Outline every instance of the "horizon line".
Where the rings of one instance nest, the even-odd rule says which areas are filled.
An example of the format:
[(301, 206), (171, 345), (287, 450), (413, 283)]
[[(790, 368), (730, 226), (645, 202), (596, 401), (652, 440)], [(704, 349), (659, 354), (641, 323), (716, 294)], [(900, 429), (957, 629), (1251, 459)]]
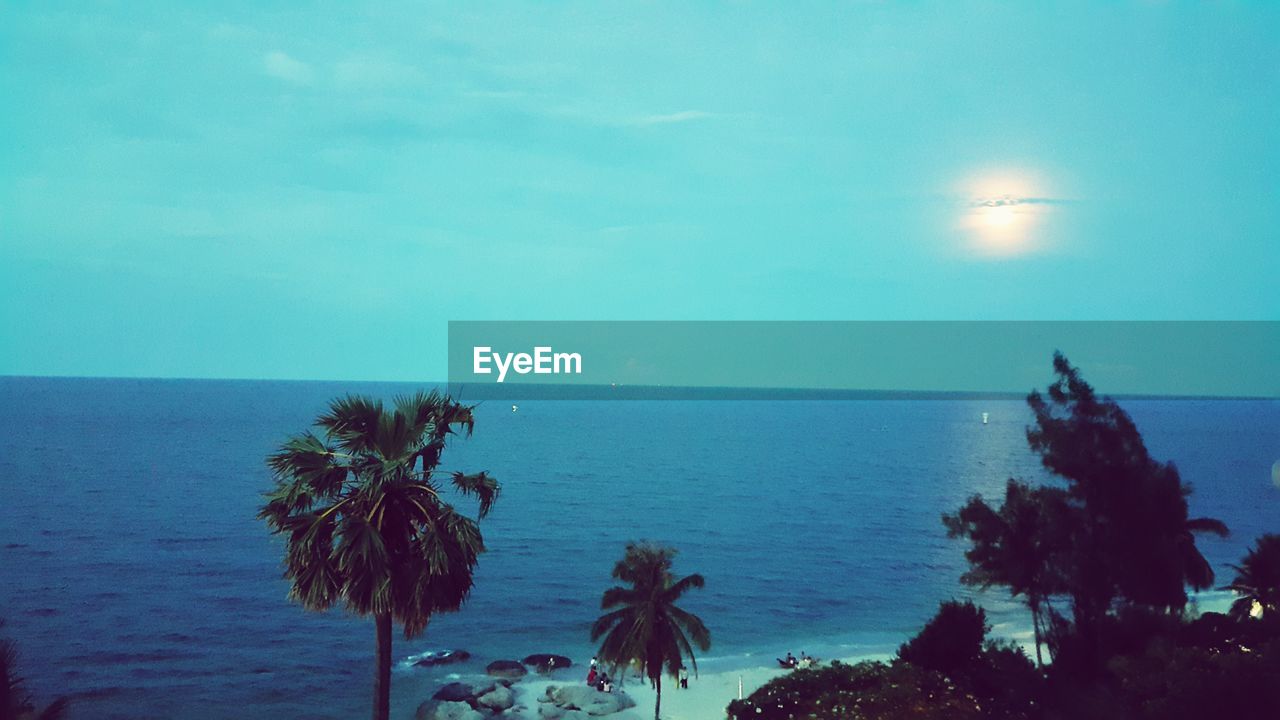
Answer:
[[(511, 389), (511, 397), (532, 390), (567, 390), (571, 392), (612, 391), (620, 389), (635, 390), (651, 390), (670, 393), (691, 392), (804, 394), (808, 397), (792, 398), (781, 397), (760, 399), (842, 399), (817, 397), (823, 395), (893, 395), (897, 399), (909, 399), (913, 396), (965, 396), (971, 399), (1025, 399), (1035, 388), (1028, 390), (916, 389), (758, 386), (716, 386), (571, 383), (465, 383), (463, 387), (484, 388), (485, 399), (504, 399), (500, 391)], [(447, 381), (369, 379), (327, 379), (305, 378), (78, 375), (37, 375), (0, 373), (0, 379), (141, 381), (158, 382), (209, 382), (282, 383), (416, 384), (449, 389), (458, 383)], [(1247, 401), (1277, 401), (1280, 396), (1176, 393), (1105, 392), (1096, 390), (1099, 395), (1117, 399), (1214, 400)], [(538, 397), (523, 400), (595, 400), (600, 398)], [(716, 398), (688, 398), (668, 397), (654, 400), (703, 400)], [(621, 400), (632, 400), (641, 398), (617, 398)], [(847, 398), (852, 399), (878, 399), (874, 398)]]

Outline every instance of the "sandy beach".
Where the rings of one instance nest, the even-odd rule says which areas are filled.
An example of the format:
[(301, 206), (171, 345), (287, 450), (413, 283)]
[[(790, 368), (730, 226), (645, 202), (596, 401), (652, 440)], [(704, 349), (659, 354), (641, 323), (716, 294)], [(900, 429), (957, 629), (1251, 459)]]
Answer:
[[(790, 671), (775, 667), (748, 667), (740, 669), (690, 676), (688, 690), (681, 690), (673, 680), (664, 679), (662, 701), (662, 719), (667, 720), (716, 720), (725, 717), (725, 710), (730, 701), (738, 697), (740, 681), (744, 697), (774, 678)], [(517, 705), (508, 716), (531, 720), (538, 719), (538, 698), (543, 697), (548, 686), (562, 686), (576, 682), (566, 671), (554, 679), (541, 677), (527, 678), (515, 684)], [(636, 702), (636, 706), (628, 710), (607, 716), (611, 720), (646, 720), (652, 717), (655, 693), (646, 680), (629, 676), (621, 690)], [(865, 655), (856, 657), (842, 658), (840, 662), (853, 663), (868, 660), (888, 659), (890, 655)]]
[[(661, 715), (664, 720), (723, 720), (728, 703), (739, 697), (739, 682), (743, 698), (771, 680), (790, 671), (774, 666), (750, 666), (737, 669), (691, 675), (688, 690), (681, 690), (675, 681), (664, 678)], [(538, 720), (538, 698), (543, 697), (548, 686), (561, 686), (584, 682), (585, 669), (576, 667), (571, 670), (558, 672), (555, 677), (529, 676), (514, 685), (517, 703), (508, 716), (530, 720)], [(636, 701), (636, 707), (607, 716), (611, 720), (647, 720), (652, 717), (655, 692), (646, 680), (629, 676), (620, 690)], [(1233, 598), (1229, 593), (1207, 592), (1192, 596), (1198, 612), (1225, 612)], [(996, 628), (993, 635), (1011, 640), (1022, 646), (1030, 658), (1034, 656), (1035, 649), (1030, 629), (1013, 625)], [(886, 661), (892, 659), (893, 653), (878, 653), (836, 658), (840, 663), (851, 664), (866, 661)], [(831, 661), (823, 658), (822, 665)]]

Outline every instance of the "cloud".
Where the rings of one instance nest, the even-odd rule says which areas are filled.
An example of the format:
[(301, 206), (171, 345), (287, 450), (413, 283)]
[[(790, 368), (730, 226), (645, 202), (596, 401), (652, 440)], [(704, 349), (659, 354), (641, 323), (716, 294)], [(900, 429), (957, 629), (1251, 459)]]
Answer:
[(969, 207), (1006, 207), (1022, 205), (1066, 205), (1075, 202), (1069, 199), (1045, 197), (1019, 197), (1008, 195), (975, 198), (969, 202)]
[(293, 58), (282, 51), (276, 50), (266, 54), (264, 58), (264, 69), (267, 74), (280, 80), (294, 84), (301, 85), (311, 84), (314, 74), (311, 67), (306, 63)]
[(715, 117), (714, 113), (697, 110), (687, 110), (666, 114), (656, 114), (637, 117), (632, 119), (630, 124), (643, 126), (665, 124), (681, 123), (706, 119)]
[(362, 57), (353, 57), (334, 64), (334, 80), (340, 87), (355, 88), (390, 88), (414, 84), (421, 81), (422, 75), (416, 67), (385, 59)]

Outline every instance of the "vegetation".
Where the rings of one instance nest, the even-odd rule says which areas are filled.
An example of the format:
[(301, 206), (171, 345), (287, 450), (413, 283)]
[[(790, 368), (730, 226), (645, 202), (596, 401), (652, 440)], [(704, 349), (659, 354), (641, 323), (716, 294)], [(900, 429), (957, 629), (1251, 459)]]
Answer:
[(1189, 517), (1187, 498), (1191, 493), (1173, 465), (1151, 458), (1133, 421), (1112, 399), (1099, 397), (1061, 353), (1054, 354), (1053, 366), (1058, 378), (1047, 390), (1047, 397), (1033, 391), (1027, 399), (1037, 422), (1027, 433), (1029, 444), (1047, 469), (1064, 480), (1073, 511), (1064, 520), (1070, 541), (1062, 566), (1071, 590), (1071, 612), (1083, 655), (1078, 659), (1095, 668), (1101, 659), (1097, 654), (1100, 622), (1118, 601), (1179, 611), (1187, 604), (1186, 585), (1200, 591), (1213, 585), (1214, 572), (1196, 547), (1193, 533), (1208, 532), (1225, 537), (1228, 529), (1219, 520)]
[(970, 602), (961, 603), (953, 600), (942, 603), (937, 614), (925, 626), (920, 633), (899, 648), (898, 657), (905, 661), (924, 668), (948, 674), (956, 672), (972, 665), (979, 659), (983, 650), (983, 643), (990, 628), (985, 619), (985, 612)]
[(792, 720), (796, 718), (820, 718), (828, 720), (967, 719), (1003, 718), (1013, 720), (1037, 717), (1036, 699), (1043, 680), (1020, 649), (990, 641), (984, 612), (972, 603), (943, 602), (938, 613), (916, 637), (904, 644), (893, 662), (865, 662), (850, 666), (837, 662), (828, 667), (791, 672), (763, 686), (746, 699), (732, 702), (727, 710), (731, 720)]
[[(1030, 608), (1036, 640), (1036, 667), (1016, 647), (986, 640), (985, 612), (971, 603), (946, 602), (918, 635), (902, 646), (893, 662), (844, 665), (787, 674), (728, 707), (730, 719), (1015, 718), (1125, 720), (1220, 717), (1265, 720), (1280, 711), (1280, 535), (1263, 535), (1238, 566), (1228, 589), (1240, 594), (1229, 615), (1208, 613), (1196, 619), (1186, 616), (1187, 586), (1200, 591), (1213, 585), (1214, 572), (1195, 544), (1197, 533), (1228, 534), (1220, 520), (1191, 517), (1188, 502), (1191, 493), (1174, 466), (1151, 458), (1133, 421), (1112, 399), (1099, 397), (1061, 353), (1054, 356), (1055, 383), (1027, 398), (1036, 423), (1026, 431), (1030, 448), (1060, 483), (1036, 487), (1011, 478), (998, 508), (976, 496), (942, 520), (950, 536), (968, 540), (966, 584), (982, 587), (1004, 586)], [(1048, 646), (1053, 663), (1044, 664), (1040, 645)]]
[(704, 587), (704, 578), (697, 573), (676, 580), (671, 572), (675, 549), (645, 543), (632, 543), (627, 546), (624, 557), (614, 567), (611, 576), (627, 585), (611, 587), (603, 593), (601, 608), (608, 611), (595, 622), (591, 630), (591, 641), (604, 637), (597, 656), (616, 670), (633, 664), (650, 680), (656, 691), (655, 720), (660, 718), (661, 682), (664, 671), (675, 679), (687, 656), (696, 674), (697, 666), (694, 648), (704, 652), (711, 647), (710, 633), (700, 618), (680, 608), (675, 604), (689, 589)]
[(1057, 379), (1044, 395), (1034, 390), (1027, 399), (1036, 423), (1026, 432), (1030, 447), (1048, 470), (1063, 480), (1065, 487), (1032, 487), (1011, 479), (1003, 504), (996, 510), (977, 495), (955, 514), (942, 517), (950, 535), (969, 539), (972, 547), (966, 554), (973, 568), (961, 580), (983, 586), (1006, 585), (1012, 594), (1024, 596), (1032, 612), (1038, 660), (1045, 619), (1056, 624), (1059, 639), (1067, 631), (1064, 617), (1047, 604), (1054, 595), (1069, 594), (1072, 640), (1056, 645), (1070, 648), (1085, 671), (1101, 670), (1100, 627), (1104, 617), (1122, 603), (1180, 612), (1187, 602), (1186, 585), (1198, 590), (1212, 586), (1214, 573), (1195, 545), (1194, 533), (1228, 534), (1226, 526), (1215, 518), (1190, 518), (1187, 499), (1190, 493), (1174, 465), (1153, 460), (1131, 418), (1115, 401), (1099, 396), (1060, 352), (1052, 360)]
[(830, 666), (792, 671), (768, 683), (743, 700), (732, 700), (727, 710), (730, 720), (794, 720), (798, 718), (820, 718), (830, 720), (976, 720), (983, 718), (980, 700), (967, 694), (942, 675), (901, 661), (889, 663), (869, 662), (848, 665), (835, 661)]
[(1259, 538), (1256, 543), (1239, 565), (1233, 565), (1236, 575), (1232, 582), (1222, 589), (1235, 591), (1239, 596), (1231, 608), (1232, 613), (1238, 617), (1250, 616), (1256, 611), (1264, 618), (1270, 621), (1279, 619), (1280, 613), (1280, 534), (1266, 534)]
[[(324, 610), (340, 602), (353, 613), (374, 616), (376, 632), (376, 665), (373, 705), (373, 720), (387, 720), (389, 713), (392, 621), (401, 623), (406, 639), (423, 633), (432, 614), (458, 610), (472, 587), (473, 568), (485, 547), (476, 520), (461, 514), (442, 497), (437, 468), (448, 437), (461, 428), (469, 435), (474, 425), (472, 409), (436, 392), (396, 398), (393, 409), (384, 409), (382, 402), (360, 397), (338, 398), (316, 422), (324, 437), (308, 432), (290, 438), (268, 460), (276, 483), (260, 513), (274, 532), (286, 537), (285, 577), (292, 581), (291, 595), (310, 610)], [(500, 492), (497, 482), (486, 473), (449, 475), (456, 491), (478, 498), (480, 518), (486, 515)]]
[(1045, 487), (1034, 488), (1011, 478), (1007, 484), (1004, 502), (998, 510), (990, 508), (978, 495), (973, 498), (954, 515), (944, 515), (943, 520), (951, 537), (963, 537), (971, 540), (972, 546), (965, 554), (972, 568), (961, 577), (962, 583), (987, 588), (993, 585), (1005, 585), (1013, 596), (1023, 596), (1031, 612), (1037, 665), (1043, 665), (1042, 642), (1048, 601), (1051, 596), (1066, 592), (1068, 587), (1063, 560), (1069, 544), (1067, 516), (1070, 511), (1066, 493), (1062, 489)]
[[(69, 706), (69, 701), (65, 698), (59, 698), (43, 708), (38, 708), (31, 694), (26, 688), (24, 679), (17, 675), (17, 649), (11, 641), (0, 638), (0, 720), (60, 720), (65, 717)], [(0, 621), (1, 629), (4, 621)]]

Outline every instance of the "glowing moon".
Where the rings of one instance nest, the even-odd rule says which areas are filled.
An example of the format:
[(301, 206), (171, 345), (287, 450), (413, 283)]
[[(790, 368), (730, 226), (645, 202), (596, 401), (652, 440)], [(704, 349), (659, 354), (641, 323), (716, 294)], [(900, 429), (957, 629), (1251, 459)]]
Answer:
[(955, 190), (966, 199), (958, 224), (968, 252), (977, 257), (992, 259), (1009, 258), (1024, 255), (1044, 248), (1042, 225), (1051, 208), (1044, 199), (1051, 196), (1043, 180), (1034, 174), (1019, 170), (997, 169), (974, 173), (956, 185)]
[(999, 205), (995, 206), (981, 208), (981, 213), (982, 221), (989, 226), (998, 227), (1002, 227), (1010, 225), (1015, 222), (1016, 218), (1014, 208), (1008, 205)]

